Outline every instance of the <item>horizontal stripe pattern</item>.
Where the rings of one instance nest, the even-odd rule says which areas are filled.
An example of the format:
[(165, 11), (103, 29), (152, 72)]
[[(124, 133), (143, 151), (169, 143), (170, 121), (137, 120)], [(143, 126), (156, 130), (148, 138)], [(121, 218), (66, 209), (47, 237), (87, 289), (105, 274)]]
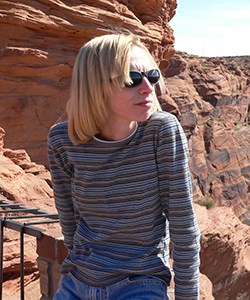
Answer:
[(149, 120), (139, 124), (137, 131), (127, 139), (111, 143), (106, 143), (96, 139), (92, 139), (85, 144), (75, 146), (70, 142), (67, 132), (67, 122), (57, 124), (50, 129), (48, 141), (48, 155), (53, 185), (56, 206), (58, 211), (65, 243), (69, 250), (69, 255), (63, 264), (62, 269), (63, 274), (70, 271), (76, 278), (92, 286), (105, 286), (116, 282), (125, 278), (131, 274), (144, 274), (162, 277), (168, 284), (170, 279), (170, 271), (168, 263), (169, 251), (169, 239), (173, 244), (173, 250), (176, 299), (198, 299), (199, 291), (199, 231), (192, 205), (192, 189), (191, 180), (188, 164), (188, 150), (186, 137), (177, 119), (171, 114), (164, 112), (158, 112), (153, 114)]

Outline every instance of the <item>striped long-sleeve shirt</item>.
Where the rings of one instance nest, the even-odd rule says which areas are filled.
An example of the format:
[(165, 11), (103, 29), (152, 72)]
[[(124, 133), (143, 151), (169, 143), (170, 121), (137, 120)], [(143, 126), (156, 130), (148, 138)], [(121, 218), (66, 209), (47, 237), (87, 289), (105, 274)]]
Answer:
[(93, 138), (86, 143), (75, 146), (70, 142), (67, 131), (67, 122), (56, 124), (50, 129), (48, 141), (49, 163), (52, 177), (55, 201), (59, 216), (65, 243), (70, 253), (62, 265), (62, 273), (70, 272), (78, 279), (89, 285), (102, 287), (119, 281), (131, 275), (151, 275), (163, 278), (168, 285), (172, 275), (168, 264), (169, 252), (169, 241), (173, 242), (173, 250), (175, 290), (176, 299), (198, 299), (199, 293), (199, 241), (200, 235), (192, 204), (192, 186), (190, 172), (188, 166), (188, 150), (186, 137), (177, 119), (171, 114), (164, 112), (156, 112), (147, 121), (139, 123), (135, 132), (127, 138), (120, 141), (106, 142)]

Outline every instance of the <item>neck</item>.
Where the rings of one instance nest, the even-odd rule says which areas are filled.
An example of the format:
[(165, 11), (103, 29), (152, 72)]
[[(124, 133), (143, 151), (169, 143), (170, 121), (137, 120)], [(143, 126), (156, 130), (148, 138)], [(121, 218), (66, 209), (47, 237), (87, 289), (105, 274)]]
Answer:
[(109, 124), (102, 129), (97, 135), (97, 137), (103, 140), (111, 141), (115, 141), (124, 139), (134, 132), (133, 131), (137, 128), (137, 122), (133, 121), (128, 126), (127, 124), (123, 126), (121, 124), (120, 126), (116, 126)]

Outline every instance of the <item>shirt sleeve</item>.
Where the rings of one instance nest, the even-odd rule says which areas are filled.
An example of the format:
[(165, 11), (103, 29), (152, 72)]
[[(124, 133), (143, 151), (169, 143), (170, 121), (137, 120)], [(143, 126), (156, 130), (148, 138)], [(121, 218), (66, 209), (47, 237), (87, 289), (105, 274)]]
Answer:
[(178, 121), (174, 116), (170, 115), (168, 120), (163, 122), (158, 137), (157, 158), (159, 182), (160, 194), (163, 208), (169, 223), (169, 233), (173, 248), (173, 264), (175, 288), (175, 300), (194, 300), (199, 299), (199, 269), (200, 233), (193, 207), (192, 181), (188, 163), (189, 155), (187, 141), (184, 131)]
[(57, 209), (64, 239), (65, 245), (69, 251), (73, 248), (73, 240), (74, 234), (76, 229), (77, 221), (72, 198), (71, 183), (72, 172), (67, 164), (66, 154), (57, 146), (53, 146), (50, 137), (48, 139), (48, 158), (50, 171), (51, 173), (53, 189), (54, 193), (55, 205)]

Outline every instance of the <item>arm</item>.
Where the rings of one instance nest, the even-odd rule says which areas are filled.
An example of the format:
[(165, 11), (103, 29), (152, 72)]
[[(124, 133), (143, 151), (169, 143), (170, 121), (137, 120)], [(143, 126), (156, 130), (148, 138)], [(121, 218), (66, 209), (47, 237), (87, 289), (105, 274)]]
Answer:
[(186, 137), (179, 123), (175, 117), (169, 116), (170, 120), (166, 121), (162, 126), (158, 138), (157, 159), (159, 175), (159, 182), (162, 205), (169, 223), (170, 238), (173, 244), (173, 254), (175, 279), (175, 300), (199, 299), (199, 264), (200, 234), (193, 209), (192, 200), (192, 183), (188, 163), (188, 149)]
[(69, 167), (66, 166), (65, 155), (64, 156), (64, 160), (55, 146), (53, 148), (51, 140), (54, 138), (49, 136), (48, 145), (48, 158), (51, 175), (54, 194), (55, 203), (59, 216), (60, 223), (62, 231), (64, 238), (64, 242), (68, 250), (71, 250), (73, 246), (73, 239), (76, 228), (76, 220), (72, 198), (71, 189), (71, 173)]

